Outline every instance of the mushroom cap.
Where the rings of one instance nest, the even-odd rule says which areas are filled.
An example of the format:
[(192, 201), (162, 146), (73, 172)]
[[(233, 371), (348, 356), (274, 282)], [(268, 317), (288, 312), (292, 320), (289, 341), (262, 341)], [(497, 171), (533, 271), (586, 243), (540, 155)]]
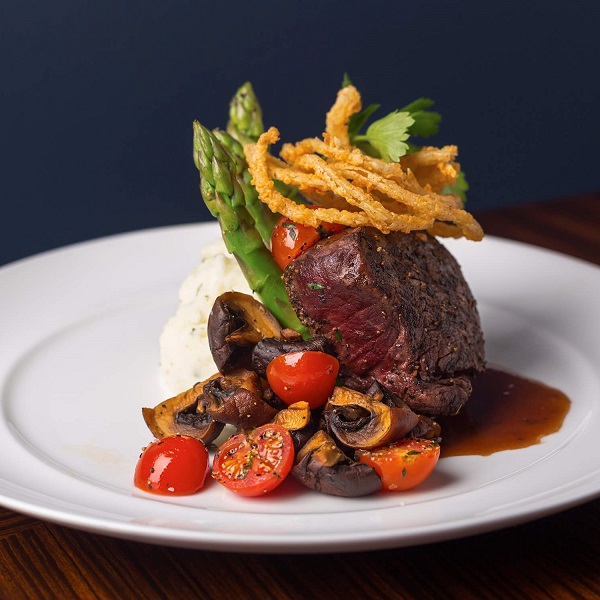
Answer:
[(323, 417), (329, 432), (345, 446), (355, 449), (369, 449), (386, 444), (406, 436), (418, 423), (418, 416), (406, 406), (391, 406), (352, 389), (340, 386), (336, 386), (331, 397), (324, 408)]
[(219, 375), (217, 374), (204, 381), (196, 383), (193, 387), (171, 398), (160, 403), (153, 408), (143, 408), (142, 413), (144, 420), (154, 437), (158, 439), (178, 433), (188, 435), (208, 444), (215, 440), (222, 431), (224, 424), (216, 421), (209, 415), (198, 409), (199, 401), (202, 397), (204, 385)]
[(221, 373), (226, 373), (237, 368), (250, 366), (252, 349), (260, 340), (266, 337), (280, 338), (281, 328), (278, 322), (265, 306), (250, 295), (238, 292), (226, 292), (216, 299), (210, 312), (207, 324), (207, 330), (209, 345), (214, 362)]
[(292, 470), (292, 475), (300, 482), (308, 488), (327, 494), (345, 497), (354, 497), (368, 495), (379, 491), (382, 487), (381, 479), (374, 469), (363, 463), (350, 460), (337, 446), (332, 438), (324, 430), (318, 430), (309, 440), (297, 455), (297, 461)]

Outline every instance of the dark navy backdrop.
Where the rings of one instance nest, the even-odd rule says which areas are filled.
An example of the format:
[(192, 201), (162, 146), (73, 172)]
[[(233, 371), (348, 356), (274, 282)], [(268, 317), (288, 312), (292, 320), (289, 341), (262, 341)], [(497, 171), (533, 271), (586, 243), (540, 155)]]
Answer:
[(599, 189), (598, 158), (599, 44), (600, 2), (596, 0), (544, 1), (508, 0), (492, 3), (479, 0), (405, 2), (306, 0), (301, 3), (179, 0), (155, 1), (14, 0), (5, 2), (0, 12), (0, 102), (2, 225), (0, 236), (0, 264), (56, 246), (113, 233), (209, 218), (197, 191), (197, 175), (191, 159), (191, 122), (196, 117), (212, 128), (226, 124), (228, 99), (240, 84), (251, 79), (263, 106), (266, 124), (278, 125), (287, 140), (321, 134), (324, 116), (346, 71), (368, 102), (380, 102), (388, 111), (423, 95), (435, 99), (445, 121), (436, 143), (458, 143), (461, 161), (471, 183), (469, 206), (473, 210)]

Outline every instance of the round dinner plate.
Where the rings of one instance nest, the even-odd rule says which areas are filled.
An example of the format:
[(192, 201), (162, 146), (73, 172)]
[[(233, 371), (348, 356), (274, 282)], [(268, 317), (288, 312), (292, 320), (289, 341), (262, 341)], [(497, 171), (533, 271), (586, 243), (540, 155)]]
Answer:
[(152, 543), (214, 550), (262, 552), (334, 552), (406, 546), (465, 536), (537, 518), (600, 496), (600, 452), (596, 449), (600, 422), (600, 318), (600, 269), (587, 263), (527, 245), (489, 237), (478, 243), (461, 240), (444, 241), (460, 263), (480, 307), (489, 362), (563, 390), (573, 403), (561, 430), (529, 448), (499, 452), (490, 456), (443, 457), (427, 482), (413, 491), (347, 499), (317, 494), (290, 480), (269, 496), (252, 499), (238, 497), (212, 481), (197, 495), (174, 498), (155, 496), (136, 490), (131, 479), (141, 448), (152, 440), (143, 421), (140, 408), (157, 404), (165, 397), (159, 379), (159, 335), (166, 320), (176, 310), (178, 286), (198, 260), (202, 245), (219, 237), (218, 227), (211, 223), (146, 230), (78, 244), (10, 264), (0, 269), (0, 447), (0, 505), (41, 519), (94, 532)]

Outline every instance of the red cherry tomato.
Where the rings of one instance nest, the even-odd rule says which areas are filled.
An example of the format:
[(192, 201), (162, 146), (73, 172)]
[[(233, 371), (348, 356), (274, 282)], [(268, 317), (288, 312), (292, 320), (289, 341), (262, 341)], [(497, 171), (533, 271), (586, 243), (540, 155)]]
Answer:
[(195, 493), (202, 488), (209, 470), (209, 459), (207, 450), (202, 442), (190, 436), (182, 435), (173, 435), (155, 441), (145, 448), (140, 456), (135, 470), (134, 479), (135, 486), (142, 490), (156, 494), (167, 495), (186, 495)]
[(273, 230), (271, 238), (271, 251), (276, 262), (282, 270), (293, 260), (305, 250), (315, 244), (320, 238), (319, 234), (315, 228), (296, 223), (290, 220), (285, 217), (281, 217)]
[(336, 358), (326, 353), (314, 351), (300, 351), (280, 355), (271, 361), (267, 367), (266, 373), (268, 382), (276, 395), (288, 405), (301, 401), (306, 401), (312, 409), (319, 407), (325, 403), (334, 389), (339, 369), (339, 363)]
[[(320, 238), (325, 238), (330, 236), (341, 231), (347, 226), (335, 223), (321, 222), (317, 228)], [(308, 206), (312, 209), (317, 209), (319, 206)]]
[(293, 440), (288, 430), (278, 424), (265, 424), (246, 434), (238, 434), (231, 437), (221, 445), (215, 454), (213, 462), (212, 477), (221, 484), (230, 490), (242, 496), (256, 496), (263, 495), (271, 491), (281, 484), (292, 468), (294, 460)]
[(285, 217), (281, 217), (273, 230), (271, 238), (271, 251), (276, 262), (282, 270), (294, 259), (321, 239), (327, 237), (344, 229), (344, 225), (335, 224), (323, 222), (316, 228), (297, 223)]
[(388, 445), (371, 450), (357, 450), (356, 455), (357, 460), (371, 466), (381, 476), (383, 488), (392, 491), (405, 491), (420, 485), (432, 472), (438, 461), (440, 453), (440, 447), (438, 443), (425, 439), (415, 438), (413, 439), (403, 439)]
[(317, 229), (321, 238), (329, 237), (330, 236), (341, 231), (347, 226), (335, 223), (322, 222)]

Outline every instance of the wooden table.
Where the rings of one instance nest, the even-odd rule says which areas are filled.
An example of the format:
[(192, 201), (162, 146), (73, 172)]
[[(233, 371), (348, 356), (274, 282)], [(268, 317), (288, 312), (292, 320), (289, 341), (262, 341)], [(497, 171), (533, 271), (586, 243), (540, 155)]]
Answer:
[[(0, 598), (215, 598), (232, 599), (381, 598), (473, 598), (600, 598), (600, 498), (578, 507), (526, 524), (469, 538), (404, 549), (329, 555), (263, 555), (214, 553), (155, 546), (95, 535), (48, 523), (0, 508)], [(486, 232), (543, 246), (600, 264), (600, 195), (596, 194), (489, 212), (477, 215)]]

